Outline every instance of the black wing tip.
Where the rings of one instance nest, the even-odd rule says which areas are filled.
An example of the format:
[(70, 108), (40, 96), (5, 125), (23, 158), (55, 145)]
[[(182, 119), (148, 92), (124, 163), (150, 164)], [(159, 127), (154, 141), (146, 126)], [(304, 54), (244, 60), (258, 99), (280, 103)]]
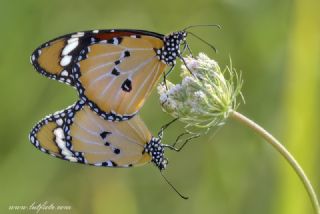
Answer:
[(35, 50), (31, 55), (30, 58), (30, 62), (38, 73), (50, 79), (56, 80), (62, 83), (75, 87), (74, 79), (72, 75), (70, 74), (69, 76), (65, 77), (63, 77), (60, 75), (53, 74), (48, 72), (38, 64), (38, 59), (41, 53), (41, 50), (46, 43), (45, 44), (36, 49)]

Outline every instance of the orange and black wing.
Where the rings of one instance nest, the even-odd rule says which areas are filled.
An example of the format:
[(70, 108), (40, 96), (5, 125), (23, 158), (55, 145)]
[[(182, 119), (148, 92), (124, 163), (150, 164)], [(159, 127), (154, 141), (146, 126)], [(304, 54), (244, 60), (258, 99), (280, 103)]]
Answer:
[(37, 71), (41, 74), (52, 79), (55, 79), (61, 82), (74, 86), (74, 78), (72, 74), (72, 69), (75, 60), (79, 54), (81, 50), (90, 44), (90, 35), (88, 35), (84, 32), (74, 33), (65, 35), (54, 39), (50, 41), (43, 44), (34, 51), (31, 56), (31, 62)]
[(150, 162), (152, 158), (145, 150), (146, 144), (151, 141), (152, 137), (148, 129), (138, 115), (127, 121), (115, 122), (105, 120), (92, 111), (89, 106), (85, 105), (83, 101), (78, 101), (74, 106), (70, 107), (63, 111), (54, 114), (44, 119), (35, 126), (30, 135), (30, 140), (35, 147), (44, 152), (65, 160), (97, 166), (120, 167), (127, 167), (145, 164)]
[(45, 43), (35, 50), (31, 57), (31, 61), (37, 71), (46, 76), (76, 87), (81, 98), (88, 103), (92, 110), (96, 112), (105, 119), (114, 121), (125, 120), (129, 119), (135, 115), (142, 106), (149, 95), (152, 89), (168, 65), (173, 67), (175, 64), (176, 57), (180, 57), (180, 44), (185, 40), (186, 32), (175, 32), (166, 36), (154, 32), (139, 30), (118, 29), (116, 30), (98, 30), (79, 32), (62, 36)]
[(81, 51), (78, 60), (75, 64), (72, 72), (75, 77), (77, 87), (81, 98), (88, 102), (89, 106), (100, 115), (107, 120), (124, 120), (129, 119), (138, 112), (149, 95), (152, 89), (166, 68), (166, 63), (160, 60), (157, 50), (161, 49), (164, 46), (163, 35), (145, 31), (129, 31), (115, 30), (111, 32), (100, 31), (92, 37), (92, 43)]
[(148, 31), (120, 29), (121, 30), (98, 30), (79, 32), (65, 35), (57, 38), (45, 43), (35, 50), (31, 56), (31, 62), (38, 72), (45, 76), (77, 87), (81, 98), (89, 103), (91, 108), (107, 120), (123, 120), (130, 119), (141, 107), (166, 67), (166, 63), (162, 62), (156, 52), (164, 46), (163, 35)]

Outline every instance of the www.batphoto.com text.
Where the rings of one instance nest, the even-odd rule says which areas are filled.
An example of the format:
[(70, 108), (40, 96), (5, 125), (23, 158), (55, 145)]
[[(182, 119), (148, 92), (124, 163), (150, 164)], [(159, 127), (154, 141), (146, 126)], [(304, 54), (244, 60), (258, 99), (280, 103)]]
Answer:
[(8, 206), (9, 211), (33, 211), (36, 213), (38, 213), (44, 211), (69, 211), (73, 208), (69, 205), (56, 204), (52, 202), (45, 201), (43, 202), (33, 202), (29, 205), (9, 205), (9, 208)]

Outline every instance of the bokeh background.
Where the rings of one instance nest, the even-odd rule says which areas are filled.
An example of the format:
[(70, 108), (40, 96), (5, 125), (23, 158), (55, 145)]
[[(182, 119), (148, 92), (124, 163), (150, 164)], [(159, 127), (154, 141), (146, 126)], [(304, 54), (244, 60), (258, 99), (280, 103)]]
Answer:
[[(228, 65), (230, 55), (234, 66), (243, 72), (244, 83), (243, 92), (246, 102), (240, 106), (239, 111), (258, 122), (283, 142), (302, 165), (319, 195), (320, 192), (320, 168), (319, 164), (320, 122), (320, 2), (316, 0), (208, 0), (186, 1), (181, 0), (143, 1), (80, 0), (76, 1), (0, 0), (1, 49), (0, 54), (0, 110), (0, 213), (36, 213), (32, 211), (9, 211), (9, 205), (29, 205), (35, 202), (71, 206), (72, 210), (64, 212), (41, 212), (46, 213), (102, 213), (123, 214), (159, 213), (278, 214), (293, 214), (312, 213), (312, 208), (304, 188), (293, 171), (280, 155), (251, 131), (237, 122), (230, 121), (215, 134), (211, 133), (192, 142), (180, 153), (166, 152), (170, 162), (166, 175), (179, 190), (191, 198), (186, 201), (178, 197), (162, 179), (157, 169), (152, 165), (128, 169), (114, 169), (94, 167), (75, 164), (53, 158), (38, 151), (28, 141), (28, 134), (33, 125), (42, 118), (73, 103), (77, 98), (76, 91), (67, 86), (40, 76), (29, 63), (29, 56), (37, 46), (54, 37), (72, 32), (91, 29), (129, 28), (150, 30), (164, 34), (181, 29), (192, 24), (219, 24), (223, 26), (222, 30), (211, 28), (200, 28), (191, 30), (210, 42), (220, 51), (216, 54), (201, 42), (190, 37), (188, 41), (194, 52), (205, 52), (218, 61), (221, 67)], [(142, 109), (141, 114), (151, 131), (156, 134), (161, 126), (172, 119), (161, 111), (157, 95), (155, 91)], [(171, 143), (183, 129), (183, 124), (176, 123), (165, 134), (164, 143)], [(171, 81), (179, 81), (179, 65), (170, 76)]]

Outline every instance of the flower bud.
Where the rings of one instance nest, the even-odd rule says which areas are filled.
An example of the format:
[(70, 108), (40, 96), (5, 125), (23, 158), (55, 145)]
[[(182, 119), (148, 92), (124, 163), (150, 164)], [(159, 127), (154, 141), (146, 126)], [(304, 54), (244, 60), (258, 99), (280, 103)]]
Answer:
[(181, 83), (175, 84), (168, 81), (158, 84), (158, 92), (160, 95), (160, 102), (164, 111), (183, 122), (190, 126), (201, 128), (208, 128), (223, 124), (231, 111), (236, 109), (238, 105), (236, 101), (237, 96), (241, 95), (241, 91), (242, 82), (241, 75), (237, 74), (231, 65), (222, 71), (221, 70), (217, 62), (211, 59), (201, 52), (196, 58), (188, 57), (184, 58), (186, 65), (182, 65), (182, 70), (181, 75), (182, 79)]

